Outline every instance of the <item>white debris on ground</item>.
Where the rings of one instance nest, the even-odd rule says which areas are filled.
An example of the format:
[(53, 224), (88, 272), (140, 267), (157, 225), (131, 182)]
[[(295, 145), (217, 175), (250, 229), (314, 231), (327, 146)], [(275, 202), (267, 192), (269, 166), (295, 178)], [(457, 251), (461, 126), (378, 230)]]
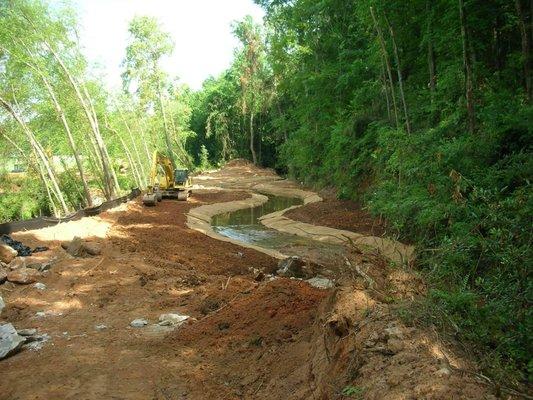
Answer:
[(317, 288), (322, 289), (329, 289), (334, 287), (335, 285), (333, 281), (329, 279), (321, 277), (313, 277), (315, 278), (307, 279), (306, 282), (310, 285)]
[(188, 319), (191, 317), (187, 315), (183, 315), (176, 313), (168, 313), (166, 314), (161, 314), (159, 318), (159, 322), (158, 325), (165, 326), (178, 326), (182, 324)]
[(148, 323), (145, 319), (134, 319), (134, 320), (130, 322), (130, 326), (136, 328), (141, 328), (149, 324)]

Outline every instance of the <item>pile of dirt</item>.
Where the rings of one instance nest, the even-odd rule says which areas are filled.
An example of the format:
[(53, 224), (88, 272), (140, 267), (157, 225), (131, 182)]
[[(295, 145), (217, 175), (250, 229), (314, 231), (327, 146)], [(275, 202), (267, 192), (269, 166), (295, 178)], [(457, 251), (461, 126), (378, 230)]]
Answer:
[(378, 236), (384, 236), (387, 231), (387, 225), (384, 221), (374, 217), (369, 213), (361, 208), (359, 203), (349, 200), (340, 200), (332, 198), (326, 198), (321, 202), (311, 203), (304, 206), (293, 209), (283, 215), (291, 219), (315, 225), (327, 226), (332, 228), (351, 231), (367, 235)]

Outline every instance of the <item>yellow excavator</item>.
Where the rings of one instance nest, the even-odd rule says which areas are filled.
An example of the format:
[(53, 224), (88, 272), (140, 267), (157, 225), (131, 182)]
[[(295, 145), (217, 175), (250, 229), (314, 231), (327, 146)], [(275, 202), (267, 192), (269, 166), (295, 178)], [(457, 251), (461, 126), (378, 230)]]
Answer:
[(153, 159), (150, 176), (150, 181), (147, 192), (142, 199), (143, 204), (147, 206), (154, 206), (164, 198), (176, 198), (181, 201), (186, 201), (192, 192), (192, 180), (187, 169), (176, 169), (172, 159), (159, 151), (155, 151), (153, 155)]

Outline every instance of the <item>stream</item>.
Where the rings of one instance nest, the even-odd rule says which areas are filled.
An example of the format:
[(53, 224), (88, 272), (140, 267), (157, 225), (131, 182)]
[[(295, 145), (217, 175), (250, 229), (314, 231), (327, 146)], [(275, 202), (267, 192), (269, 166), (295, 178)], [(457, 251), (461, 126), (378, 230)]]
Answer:
[(264, 226), (259, 220), (262, 216), (297, 205), (302, 205), (303, 201), (298, 198), (275, 196), (268, 196), (268, 201), (260, 206), (219, 214), (213, 217), (211, 223), (213, 230), (222, 235), (241, 242), (255, 245), (260, 247), (277, 250), (289, 256), (294, 255), (312, 259), (318, 262), (328, 263), (332, 260), (336, 260), (343, 255), (345, 250), (344, 246), (321, 242), (308, 238), (292, 234), (284, 233)]

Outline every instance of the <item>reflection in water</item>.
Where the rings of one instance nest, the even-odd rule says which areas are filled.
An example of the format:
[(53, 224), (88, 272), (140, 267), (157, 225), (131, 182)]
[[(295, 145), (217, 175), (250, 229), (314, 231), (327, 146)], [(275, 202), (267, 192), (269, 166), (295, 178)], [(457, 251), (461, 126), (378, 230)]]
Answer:
[(259, 218), (265, 215), (273, 212), (282, 210), (295, 205), (300, 205), (303, 203), (301, 199), (275, 196), (269, 196), (269, 200), (263, 205), (247, 209), (243, 209), (214, 216), (211, 223), (214, 230), (224, 236), (243, 242), (269, 248), (280, 248), (287, 245), (305, 245), (310, 240), (295, 235), (287, 234), (268, 228), (260, 223)]

